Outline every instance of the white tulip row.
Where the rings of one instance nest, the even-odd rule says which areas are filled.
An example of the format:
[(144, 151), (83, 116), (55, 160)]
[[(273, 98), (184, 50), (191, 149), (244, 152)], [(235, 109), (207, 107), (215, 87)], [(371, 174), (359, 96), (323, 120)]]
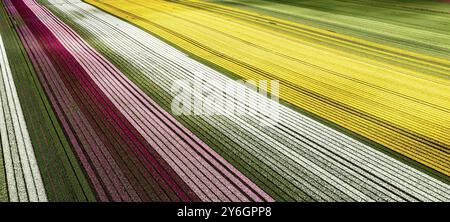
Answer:
[(47, 201), (47, 198), (37, 162), (24, 118), (8, 60), (2, 38), (0, 35), (0, 134), (2, 151), (5, 168), (9, 200), (13, 202), (22, 201)]
[[(287, 107), (279, 105), (280, 117), (279, 124), (269, 127), (260, 127), (258, 119), (265, 116), (247, 117), (237, 117), (201, 116), (191, 119), (191, 124), (207, 133), (211, 137), (227, 137), (231, 143), (217, 144), (216, 148), (234, 158), (245, 168), (252, 169), (250, 173), (263, 177), (275, 179), (281, 177), (287, 180), (272, 181), (275, 186), (283, 187), (283, 191), (295, 199), (330, 201), (350, 200), (363, 201), (450, 201), (450, 186), (344, 134), (336, 131)], [(226, 76), (190, 58), (186, 55), (146, 32), (132, 25), (80, 1), (48, 0), (51, 5), (95, 40), (100, 42), (113, 52), (110, 56), (139, 73), (141, 80), (154, 83), (162, 89), (169, 90), (175, 80), (198, 78), (198, 73), (206, 74), (207, 78), (224, 82), (230, 80)], [(157, 95), (168, 102), (171, 98), (168, 92)], [(233, 151), (221, 147), (234, 145)], [(217, 93), (221, 93), (221, 88), (215, 88)], [(255, 98), (261, 95), (254, 93)]]
[[(85, 41), (45, 8), (40, 6), (33, 0), (23, 0), (30, 10), (56, 38), (59, 43), (74, 57), (90, 79), (98, 89), (94, 88), (91, 92), (100, 94), (104, 93), (109, 100), (98, 106), (117, 108), (124, 117), (148, 143), (170, 166), (199, 197), (202, 201), (260, 201), (264, 200), (271, 201), (272, 199), (211, 149), (180, 124), (169, 114), (163, 110), (113, 66), (93, 49), (87, 45)], [(114, 182), (123, 194), (123, 198), (128, 198), (126, 192), (130, 192), (128, 182), (113, 159), (105, 154), (105, 163), (111, 165), (111, 170), (115, 175), (111, 174)], [(76, 78), (83, 78), (83, 73), (78, 74), (72, 71), (72, 75), (80, 75)], [(140, 199), (133, 193), (133, 200)], [(103, 153), (104, 146), (98, 146)], [(110, 186), (113, 192), (114, 187)], [(70, 59), (69, 55), (65, 58)]]

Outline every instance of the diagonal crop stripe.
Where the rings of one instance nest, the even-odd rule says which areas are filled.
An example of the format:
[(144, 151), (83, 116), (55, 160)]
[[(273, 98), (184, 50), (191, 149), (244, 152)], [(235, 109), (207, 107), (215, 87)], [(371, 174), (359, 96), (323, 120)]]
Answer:
[(6, 175), (10, 201), (46, 201), (47, 197), (39, 170), (34, 152), (28, 132), (17, 93), (12, 76), (2, 38), (0, 35), (0, 67), (1, 71), (0, 80), (1, 102), (1, 112), (0, 118), (1, 130), (2, 150), (4, 158)]
[[(280, 123), (267, 129), (258, 125), (258, 119), (266, 118), (262, 114), (255, 117), (244, 117), (190, 116), (180, 117), (181, 121), (247, 176), (278, 200), (315, 201), (441, 201), (450, 199), (449, 185), (425, 174), (380, 152), (295, 111), (280, 105)], [(170, 110), (171, 97), (169, 90), (174, 81), (181, 79), (192, 79), (199, 78), (198, 73), (206, 74), (203, 80), (213, 79), (222, 83), (232, 79), (198, 62), (141, 29), (80, 1), (49, 0), (47, 6), (113, 63), (150, 96), (160, 103), (166, 110)], [(214, 93), (223, 93), (224, 88), (209, 86)], [(238, 105), (246, 107), (242, 100)]]
[(270, 202), (274, 201), (341, 202), (442, 202), (450, 200), (450, 121), (449, 70), (450, 30), (447, 23), (450, 6), (441, 2), (411, 1), (325, 0), (310, 1), (276, 0), (0, 0), (0, 202), (88, 201), (115, 202)]
[(38, 73), (41, 82), (81, 162), (84, 167), (97, 194), (99, 200), (129, 201), (152, 200), (168, 201), (172, 200), (194, 201), (198, 200), (211, 201), (268, 201), (273, 200), (268, 195), (200, 140), (155, 103), (111, 64), (87, 44), (74, 32), (46, 9), (32, 1), (5, 1), (9, 14), (17, 21), (21, 21), (24, 25), (16, 28)]
[(14, 80), (30, 137), (35, 153), (41, 174), (47, 193), (47, 197), (49, 201), (82, 201), (93, 200), (94, 197), (74, 155), (63, 133), (60, 125), (37, 78), (36, 74), (19, 38), (13, 26), (20, 24), (15, 20), (10, 20), (6, 13), (3, 2), (2, 1), (0, 12), (0, 32), (2, 36), (8, 60)]
[(275, 79), (280, 81), (280, 98), (294, 106), (386, 147), (397, 153), (445, 175), (450, 175), (450, 137), (448, 133), (450, 124), (448, 116), (450, 112), (448, 74), (450, 70), (450, 62), (445, 59), (389, 46), (293, 22), (214, 3), (214, 1), (180, 0), (171, 1), (147, 0), (87, 0), (87, 2), (147, 30), (201, 60), (246, 79), (259, 80)]

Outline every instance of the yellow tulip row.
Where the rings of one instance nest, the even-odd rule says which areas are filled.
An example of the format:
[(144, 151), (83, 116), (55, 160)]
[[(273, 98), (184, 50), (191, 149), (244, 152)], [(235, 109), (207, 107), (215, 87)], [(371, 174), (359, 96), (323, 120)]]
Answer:
[(402, 50), (307, 26), (202, 1), (114, 0), (88, 0), (87, 2), (135, 24), (189, 52), (246, 79), (278, 79), (280, 83), (280, 96), (283, 100), (333, 122), (449, 176), (450, 173), (450, 62), (445, 60)]

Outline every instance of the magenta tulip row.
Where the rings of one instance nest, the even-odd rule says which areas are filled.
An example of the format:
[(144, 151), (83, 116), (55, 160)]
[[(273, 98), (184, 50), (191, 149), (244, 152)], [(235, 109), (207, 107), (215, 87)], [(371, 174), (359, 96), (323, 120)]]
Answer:
[(81, 37), (44, 7), (31, 0), (4, 0), (8, 14), (15, 22), (17, 31), (32, 62), (39, 80), (71, 144), (72, 149), (84, 169), (92, 187), (100, 201), (272, 201), (273, 199), (252, 182), (159, 106), (106, 59), (86, 43)]

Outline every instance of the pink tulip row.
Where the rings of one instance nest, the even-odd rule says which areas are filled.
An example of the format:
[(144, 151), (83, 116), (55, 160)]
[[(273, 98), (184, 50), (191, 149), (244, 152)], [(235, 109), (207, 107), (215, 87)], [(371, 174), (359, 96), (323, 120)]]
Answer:
[(33, 0), (4, 0), (8, 13), (15, 22), (17, 31), (33, 64), (39, 79), (62, 125), (75, 153), (83, 167), (99, 200), (104, 201), (265, 201), (274, 200), (247, 178), (153, 101), (114, 66), (85, 42), (81, 37), (44, 7)]

